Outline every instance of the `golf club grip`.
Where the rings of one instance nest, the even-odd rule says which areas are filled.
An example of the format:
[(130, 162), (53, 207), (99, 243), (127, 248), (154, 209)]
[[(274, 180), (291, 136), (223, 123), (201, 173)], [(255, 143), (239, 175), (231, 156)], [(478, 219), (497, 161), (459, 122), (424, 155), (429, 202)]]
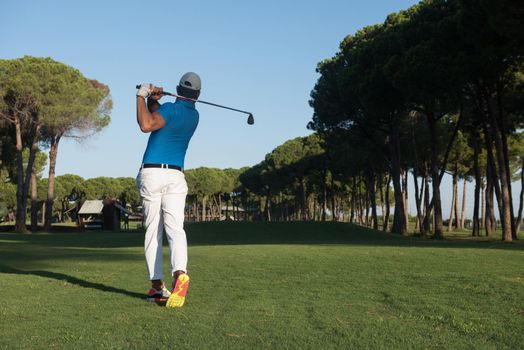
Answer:
[[(141, 84), (134, 86), (137, 88), (135, 89), (140, 89), (141, 88)], [(169, 94), (170, 93), (166, 92), (167, 93)]]
[[(166, 91), (164, 91), (163, 90), (162, 95), (167, 95), (176, 96), (176, 95)], [(136, 87), (135, 85), (136, 89), (140, 89), (141, 87), (141, 85), (136, 85)]]

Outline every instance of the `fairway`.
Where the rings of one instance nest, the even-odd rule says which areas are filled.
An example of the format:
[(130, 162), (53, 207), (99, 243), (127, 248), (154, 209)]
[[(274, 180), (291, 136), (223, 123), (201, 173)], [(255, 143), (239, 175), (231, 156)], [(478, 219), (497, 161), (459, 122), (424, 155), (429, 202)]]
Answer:
[[(181, 309), (168, 309), (143, 301), (142, 297), (149, 287), (143, 255), (142, 232), (81, 232), (26, 235), (0, 232), (0, 348), (18, 349), (77, 348), (247, 349), (372, 348), (433, 348), (516, 349), (524, 344), (524, 246), (521, 241), (511, 244), (462, 240), (442, 242), (390, 235), (343, 223), (244, 223), (223, 222), (188, 224), (190, 286), (186, 305)], [(168, 249), (163, 247), (166, 271)]]

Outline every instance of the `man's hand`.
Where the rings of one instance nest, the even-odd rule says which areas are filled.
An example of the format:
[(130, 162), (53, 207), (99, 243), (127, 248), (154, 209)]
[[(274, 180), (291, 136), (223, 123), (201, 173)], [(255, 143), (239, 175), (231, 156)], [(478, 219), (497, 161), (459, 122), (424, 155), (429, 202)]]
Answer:
[(156, 88), (150, 83), (143, 83), (137, 91), (136, 96), (139, 96), (144, 98), (144, 99), (149, 97), (152, 93), (154, 88)]
[(158, 87), (152, 86), (151, 96), (150, 94), (149, 98), (156, 101), (157, 101), (161, 99), (163, 95), (163, 89), (162, 87)]

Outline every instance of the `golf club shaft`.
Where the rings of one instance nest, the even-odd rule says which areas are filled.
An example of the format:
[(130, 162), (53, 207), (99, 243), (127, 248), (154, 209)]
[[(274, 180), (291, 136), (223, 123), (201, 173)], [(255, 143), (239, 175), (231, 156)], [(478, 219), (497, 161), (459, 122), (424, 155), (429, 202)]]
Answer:
[(236, 111), (242, 113), (248, 114), (248, 115), (252, 113), (245, 111), (237, 109), (230, 107), (225, 106), (214, 103), (201, 100), (197, 100), (189, 98), (188, 98), (164, 91), (163, 94), (166, 95), (173, 96), (178, 98), (185, 99), (195, 102), (197, 102), (209, 105), (226, 109)]
[[(171, 93), (163, 90), (162, 95), (166, 95), (175, 97), (187, 100), (194, 102), (197, 102), (209, 105), (226, 109), (235, 111), (246, 114), (251, 115), (251, 113), (246, 111), (241, 110), (213, 103), (201, 100), (197, 100), (177, 95), (178, 94)], [(136, 88), (139, 89), (141, 85), (137, 85)]]

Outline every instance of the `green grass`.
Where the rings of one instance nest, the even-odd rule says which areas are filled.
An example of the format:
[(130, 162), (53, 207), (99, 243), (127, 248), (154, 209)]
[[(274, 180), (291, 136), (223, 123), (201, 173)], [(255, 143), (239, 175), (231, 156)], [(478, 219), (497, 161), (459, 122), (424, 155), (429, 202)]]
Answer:
[(303, 349), (309, 348), (398, 349), (444, 348), (513, 349), (521, 347), (524, 339), (524, 243), (505, 244), (497, 241), (457, 240), (439, 242), (408, 237), (393, 236), (347, 224), (333, 223), (202, 223), (186, 225), (190, 247), (190, 275), (192, 280), (186, 304), (181, 310), (166, 309), (140, 300), (148, 287), (140, 232), (92, 232), (24, 235), (0, 232), (0, 348), (77, 349), (103, 348), (228, 349), (278, 348)]

